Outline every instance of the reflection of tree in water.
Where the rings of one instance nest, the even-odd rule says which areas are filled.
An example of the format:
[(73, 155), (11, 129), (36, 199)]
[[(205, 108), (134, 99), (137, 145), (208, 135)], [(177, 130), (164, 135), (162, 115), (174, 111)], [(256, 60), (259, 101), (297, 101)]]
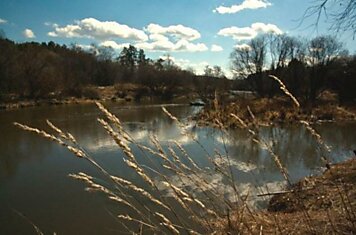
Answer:
[[(300, 125), (283, 125), (285, 126), (266, 127), (260, 128), (259, 136), (267, 141), (271, 145), (274, 152), (280, 156), (282, 162), (289, 170), (292, 175), (308, 174), (312, 172), (323, 165), (320, 158), (322, 153), (319, 149), (313, 137)], [(264, 150), (249, 137), (247, 132), (243, 130), (234, 130), (229, 132), (229, 136), (228, 140), (229, 146), (228, 150), (233, 158), (242, 161), (255, 164), (265, 171), (265, 173), (269, 175), (278, 173), (278, 169), (266, 150)], [(354, 143), (356, 138), (356, 134), (349, 130), (339, 128), (338, 125), (332, 124), (333, 128), (328, 125), (326, 126), (320, 126), (320, 132), (327, 143), (343, 143), (341, 148), (334, 148), (333, 151), (342, 152), (355, 146)]]
[[(24, 161), (44, 158), (50, 153), (53, 147), (51, 143), (40, 138), (34, 138), (31, 134), (22, 132), (13, 127), (11, 122), (15, 120), (41, 128), (46, 129), (44, 120), (48, 118), (60, 127), (69, 131), (86, 147), (93, 151), (106, 151), (117, 150), (117, 146), (95, 120), (98, 115), (93, 105), (82, 106), (54, 107), (41, 107), (34, 109), (22, 110), (21, 115), (17, 111), (10, 115), (1, 116), (1, 120), (0, 133), (7, 133), (0, 143), (2, 151), (0, 159), (0, 180), (14, 175), (19, 164)], [(160, 106), (148, 106), (130, 107), (114, 106), (113, 110), (124, 123), (126, 129), (137, 141), (147, 142), (150, 134), (156, 135), (163, 145), (168, 145), (167, 140), (179, 140), (193, 156), (197, 160), (205, 165), (207, 161), (203, 152), (192, 140), (181, 135), (174, 122), (163, 114)], [(271, 143), (275, 152), (280, 156), (283, 163), (293, 172), (299, 175), (304, 171), (308, 174), (316, 167), (321, 166), (318, 149), (314, 140), (300, 125), (288, 125), (279, 127), (267, 127), (261, 128), (260, 135)], [(212, 154), (216, 148), (224, 155), (224, 141), (232, 159), (241, 162), (254, 164), (264, 171), (268, 177), (272, 177), (279, 172), (268, 153), (253, 142), (245, 130), (230, 130), (228, 137), (219, 130), (212, 128), (202, 128), (192, 125), (188, 127), (192, 135), (197, 137)], [(355, 124), (342, 125), (333, 123), (315, 126), (327, 143), (333, 146), (334, 155), (341, 153), (345, 154), (349, 150), (356, 149), (356, 141)], [(168, 107), (169, 111), (180, 118), (188, 116), (191, 109), (188, 105), (175, 107)]]
[(316, 145), (312, 143), (312, 139), (304, 129), (301, 125), (290, 125), (286, 126), (270, 128), (268, 131), (267, 138), (271, 140), (273, 149), (280, 157), (283, 163), (288, 167), (293, 167), (293, 165), (301, 164), (302, 163), (305, 167), (310, 169), (321, 164), (317, 164), (320, 162), (320, 157), (317, 151)]
[[(87, 111), (93, 108), (95, 106), (82, 105), (84, 106), (63, 106), (39, 107), (15, 110), (5, 111), (0, 113), (0, 131), (1, 135), (0, 147), (1, 151), (0, 158), (0, 182), (14, 176), (16, 173), (19, 166), (24, 163), (34, 161), (38, 162), (54, 154), (57, 149), (61, 149), (61, 147), (55, 144), (41, 138), (39, 138), (31, 133), (23, 132), (11, 124), (16, 121), (17, 122), (26, 123), (40, 129), (49, 130), (44, 120), (48, 119), (52, 120), (64, 129), (72, 131), (77, 135), (83, 124), (83, 120), (76, 119), (77, 115), (83, 116), (83, 111)], [(84, 127), (85, 131), (89, 131), (93, 129)], [(70, 122), (66, 121), (70, 118)], [(96, 117), (93, 117), (94, 122)]]
[(4, 137), (0, 143), (1, 152), (0, 163), (0, 182), (14, 176), (19, 165), (24, 162), (34, 161), (34, 160), (38, 161), (43, 159), (46, 157), (46, 153), (50, 152), (50, 149), (58, 147), (52, 143), (42, 139), (38, 138), (33, 138), (33, 134), (24, 132), (19, 130), (10, 124), (8, 124), (0, 129), (0, 133), (6, 133), (6, 137)]
[[(150, 122), (156, 119), (167, 119), (167, 121), (172, 121), (162, 112), (162, 105), (143, 105), (121, 106), (112, 106), (108, 105), (108, 108), (123, 122)], [(179, 106), (171, 105), (167, 105), (166, 108), (175, 116), (180, 119), (184, 119), (191, 115), (192, 111), (195, 107), (185, 106), (186, 105)]]
[[(350, 157), (353, 155), (352, 150), (356, 149), (356, 123), (324, 123), (320, 125), (315, 125), (315, 128), (321, 135), (326, 144), (330, 146), (332, 150), (332, 158), (337, 161), (342, 159), (337, 158), (344, 157)], [(345, 156), (339, 156), (343, 154)]]

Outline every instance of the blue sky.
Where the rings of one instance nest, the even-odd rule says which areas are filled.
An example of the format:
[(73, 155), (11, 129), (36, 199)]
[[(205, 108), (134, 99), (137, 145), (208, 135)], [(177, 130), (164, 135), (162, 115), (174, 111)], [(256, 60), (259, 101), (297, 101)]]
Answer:
[[(154, 59), (169, 53), (177, 64), (183, 67), (191, 67), (200, 73), (205, 65), (220, 65), (225, 71), (229, 71), (229, 56), (235, 45), (242, 44), (248, 39), (264, 32), (281, 33), (286, 33), (297, 36), (310, 37), (328, 33), (327, 26), (322, 19), (317, 31), (313, 28), (306, 28), (313, 22), (309, 20), (298, 28), (299, 21), (307, 7), (313, 4), (314, 0), (179, 0), (164, 1), (160, 0), (59, 0), (54, 1), (46, 0), (1, 0), (0, 5), (0, 28), (4, 30), (7, 37), (18, 42), (31, 41), (54, 41), (60, 44), (78, 43), (84, 47), (93, 43), (114, 47), (118, 52), (124, 46), (130, 43), (145, 50), (147, 55)], [(351, 35), (346, 33), (338, 37), (352, 53), (356, 51), (356, 44)]]

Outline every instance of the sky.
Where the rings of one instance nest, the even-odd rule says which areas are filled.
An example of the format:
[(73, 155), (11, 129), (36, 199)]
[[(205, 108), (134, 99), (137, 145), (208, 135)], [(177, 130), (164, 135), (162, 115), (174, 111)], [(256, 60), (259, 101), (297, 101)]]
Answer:
[[(102, 46), (111, 46), (119, 53), (123, 47), (131, 44), (139, 48), (144, 49), (148, 57), (155, 59), (168, 55), (178, 65), (184, 68), (191, 67), (198, 73), (202, 73), (206, 65), (212, 66), (217, 65), (222, 67), (226, 74), (230, 74), (230, 66), (229, 57), (235, 46), (242, 45), (259, 34), (268, 33), (281, 34), (286, 33), (293, 36), (310, 38), (318, 35), (331, 34), (323, 16), (318, 27), (309, 27), (315, 19), (308, 19), (301, 24), (301, 19), (306, 9), (313, 4), (316, 0), (55, 0), (0, 0), (0, 27), (9, 39), (19, 42), (33, 41), (42, 42), (53, 41), (60, 44), (68, 44), (75, 43), (86, 48), (92, 43)], [(356, 44), (351, 34), (344, 33), (336, 36), (352, 54), (356, 51)]]

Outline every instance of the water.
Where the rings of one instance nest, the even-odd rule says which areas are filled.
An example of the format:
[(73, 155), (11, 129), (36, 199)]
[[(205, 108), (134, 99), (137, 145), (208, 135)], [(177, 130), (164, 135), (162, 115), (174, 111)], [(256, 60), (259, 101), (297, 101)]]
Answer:
[[(75, 157), (61, 146), (16, 128), (11, 123), (15, 121), (48, 130), (45, 121), (49, 119), (58, 126), (72, 133), (87, 151), (112, 174), (120, 175), (138, 184), (142, 183), (138, 178), (122, 161), (123, 156), (116, 145), (96, 121), (100, 114), (94, 105), (47, 106), (0, 112), (0, 234), (36, 234), (29, 220), (47, 234), (55, 233), (60, 234), (121, 234), (123, 230), (120, 224), (110, 213), (125, 213), (101, 194), (84, 192), (84, 184), (66, 176), (71, 173), (82, 172), (103, 178), (97, 170), (81, 159)], [(211, 167), (211, 163), (207, 160), (205, 150), (214, 156), (214, 150), (229, 155), (234, 168), (233, 172), (240, 192), (261, 193), (260, 188), (278, 191), (282, 181), (281, 175), (266, 151), (260, 148), (248, 138), (246, 131), (238, 130), (230, 130), (228, 136), (213, 128), (198, 128), (189, 119), (198, 109), (193, 107), (181, 105), (167, 107), (167, 109), (179, 118), (185, 120), (191, 132), (205, 148), (204, 150), (186, 136), (182, 136), (174, 123), (164, 115), (159, 105), (129, 106), (124, 107), (114, 104), (108, 104), (109, 109), (120, 117), (131, 136), (141, 143), (148, 144), (148, 135), (155, 134), (165, 148), (171, 139), (178, 140), (201, 166)], [(269, 140), (287, 168), (293, 181), (308, 175), (319, 173), (321, 168), (320, 153), (314, 140), (300, 125), (266, 128), (261, 129), (261, 136)], [(333, 147), (330, 157), (337, 162), (353, 156), (352, 150), (356, 148), (356, 123), (325, 123), (313, 126), (321, 133), (326, 143)], [(231, 196), (223, 178), (216, 172), (206, 178), (215, 186), (227, 191), (227, 197)], [(258, 208), (263, 208), (267, 203), (252, 195), (250, 202)], [(145, 164), (149, 164), (138, 150), (134, 149), (138, 157)], [(170, 180), (176, 184), (180, 183), (175, 175), (169, 174)], [(18, 215), (16, 211), (20, 212), (25, 217)], [(159, 187), (164, 189), (162, 185), (157, 182)]]

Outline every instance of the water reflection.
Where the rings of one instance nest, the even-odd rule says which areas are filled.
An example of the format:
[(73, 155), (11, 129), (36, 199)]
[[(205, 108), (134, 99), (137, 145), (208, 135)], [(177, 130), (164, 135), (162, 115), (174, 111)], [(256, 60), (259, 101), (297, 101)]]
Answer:
[[(113, 207), (101, 195), (90, 195), (83, 191), (83, 185), (65, 177), (69, 173), (83, 171), (91, 175), (101, 175), (86, 162), (74, 157), (60, 146), (15, 128), (11, 123), (15, 121), (48, 130), (44, 120), (49, 119), (58, 126), (72, 133), (78, 140), (94, 157), (101, 164), (114, 174), (120, 175), (141, 185), (141, 183), (136, 174), (122, 163), (123, 155), (115, 143), (97, 123), (96, 118), (102, 114), (92, 105), (70, 105), (54, 107), (39, 107), (20, 110), (0, 111), (0, 131), (1, 135), (0, 148), (0, 206), (0, 234), (23, 234), (32, 231), (10, 211), (12, 207), (24, 213), (47, 233), (55, 231), (59, 234), (115, 234), (120, 227), (116, 221), (111, 218), (106, 209)], [(283, 186), (282, 177), (268, 153), (253, 142), (245, 130), (231, 130), (227, 136), (220, 131), (209, 128), (197, 128), (188, 118), (199, 110), (188, 106), (170, 106), (166, 108), (179, 118), (187, 121), (187, 126), (195, 140), (199, 141), (205, 149), (201, 148), (191, 137), (182, 134), (173, 121), (164, 115), (160, 106), (130, 106), (124, 107), (109, 103), (107, 107), (121, 118), (127, 131), (137, 142), (152, 146), (148, 137), (155, 134), (165, 149), (171, 144), (170, 140), (175, 140), (182, 144), (190, 155), (200, 166), (215, 169), (210, 160), (217, 160), (220, 165), (226, 165), (225, 158), (216, 158), (217, 153), (230, 157), (239, 191), (253, 196), (265, 190), (273, 191)], [(286, 166), (293, 180), (297, 180), (304, 176), (317, 172), (321, 168), (320, 153), (313, 138), (299, 125), (294, 126), (266, 127), (261, 129), (260, 136), (268, 141)], [(356, 149), (356, 123), (328, 123), (314, 126), (324, 138), (325, 142), (333, 147), (331, 155), (337, 162), (353, 155), (351, 149)], [(220, 191), (226, 192), (226, 196), (231, 198), (232, 192), (221, 175), (213, 172), (211, 174), (199, 175)], [(145, 164), (151, 164), (137, 148), (133, 148), (134, 153)], [(173, 174), (161, 169), (178, 185), (182, 183)], [(258, 207), (264, 206), (261, 198), (250, 203)], [(183, 183), (189, 187), (195, 187), (187, 178)], [(154, 157), (154, 162), (160, 162)], [(162, 190), (167, 190), (162, 186)]]

